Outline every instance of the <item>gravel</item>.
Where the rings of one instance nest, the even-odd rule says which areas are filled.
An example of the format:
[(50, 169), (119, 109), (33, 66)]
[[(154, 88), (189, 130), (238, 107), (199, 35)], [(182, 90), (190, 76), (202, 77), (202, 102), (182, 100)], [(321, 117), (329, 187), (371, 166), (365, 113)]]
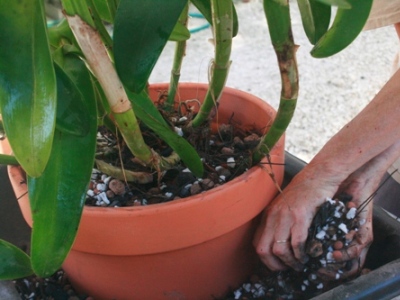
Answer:
[[(297, 110), (293, 120), (287, 131), (286, 150), (306, 161), (310, 160), (326, 142), (335, 133), (358, 113), (373, 97), (390, 77), (393, 60), (399, 49), (399, 42), (393, 26), (362, 32), (352, 45), (337, 55), (326, 59), (314, 59), (309, 54), (311, 47), (303, 31), (297, 4), (291, 0), (293, 27), (295, 42), (301, 46), (298, 51), (298, 61), (300, 76), (300, 90)], [(237, 0), (235, 2), (240, 24), (239, 33), (234, 40), (231, 71), (227, 82), (228, 86), (253, 93), (277, 108), (279, 103), (280, 81), (276, 60), (269, 38), (261, 0), (251, 0), (247, 3)], [(182, 70), (181, 81), (207, 82), (208, 65), (213, 56), (213, 46), (208, 40), (213, 37), (209, 28), (193, 34), (187, 49), (187, 53)], [(168, 43), (149, 82), (168, 82), (174, 48), (174, 43)], [(189, 27), (193, 28), (201, 25), (206, 22), (193, 17)]]

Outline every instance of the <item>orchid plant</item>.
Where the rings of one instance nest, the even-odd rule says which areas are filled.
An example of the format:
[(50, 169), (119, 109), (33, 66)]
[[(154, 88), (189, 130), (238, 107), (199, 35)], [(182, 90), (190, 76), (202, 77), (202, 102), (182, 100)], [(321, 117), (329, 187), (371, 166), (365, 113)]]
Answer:
[[(208, 92), (201, 107), (194, 118), (187, 126), (191, 128), (202, 126), (210, 117), (210, 112), (216, 109), (229, 72), (232, 40), (238, 31), (238, 20), (232, 0), (153, 0), (149, 1), (131, 0), (62, 0), (64, 18), (56, 27), (46, 28), (43, 0), (1, 1), (0, 5), (0, 111), (1, 115), (0, 132), (4, 132), (13, 151), (12, 155), (0, 155), (0, 163), (20, 165), (26, 173), (31, 207), (34, 222), (30, 256), (5, 241), (0, 241), (0, 279), (13, 279), (35, 273), (43, 277), (50, 276), (58, 269), (71, 249), (80, 221), (87, 189), (95, 159), (97, 127), (105, 125), (118, 131), (137, 161), (154, 171), (162, 172), (182, 160), (197, 177), (202, 177), (203, 166), (199, 156), (191, 144), (173, 131), (147, 94), (148, 79), (167, 41), (176, 42), (176, 48), (165, 110), (170, 110), (174, 105), (182, 60), (190, 34), (187, 27), (189, 5), (195, 5), (212, 26), (216, 54), (210, 68)], [(288, 0), (263, 0), (272, 44), (276, 53), (282, 81), (281, 99), (277, 117), (252, 154), (252, 163), (256, 164), (267, 155), (284, 132), (292, 117), (296, 104), (298, 92), (298, 77), (295, 45), (292, 34)], [(345, 48), (359, 33), (368, 16), (372, 0), (298, 0), (304, 28), (311, 43), (316, 44), (311, 54), (317, 57), (329, 56)], [(138, 119), (152, 130), (174, 150), (167, 158), (160, 155), (145, 143)], [(334, 20), (330, 27), (331, 6), (339, 7)]]

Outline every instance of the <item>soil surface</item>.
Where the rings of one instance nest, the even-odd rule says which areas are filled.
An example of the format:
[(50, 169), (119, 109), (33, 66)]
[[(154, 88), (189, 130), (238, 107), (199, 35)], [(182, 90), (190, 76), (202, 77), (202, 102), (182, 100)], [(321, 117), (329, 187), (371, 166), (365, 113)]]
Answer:
[[(179, 112), (169, 113), (162, 111), (165, 119), (175, 131), (186, 139), (194, 148), (199, 155), (203, 164), (204, 172), (203, 177), (196, 177), (183, 162), (178, 162), (171, 168), (167, 170), (157, 170), (146, 167), (139, 161), (133, 157), (123, 140), (104, 127), (99, 130), (97, 140), (96, 169), (94, 167), (85, 205), (96, 206), (109, 206), (113, 207), (146, 205), (166, 202), (176, 199), (188, 197), (217, 187), (242, 174), (252, 166), (252, 151), (258, 144), (261, 138), (259, 133), (254, 130), (244, 131), (236, 124), (235, 115), (232, 115), (228, 124), (220, 124), (217, 129), (211, 130), (211, 125), (207, 123), (200, 127), (194, 129), (189, 125), (195, 115), (189, 109), (183, 115)], [(162, 157), (166, 158), (172, 155), (173, 150), (145, 126), (141, 125), (145, 142)]]

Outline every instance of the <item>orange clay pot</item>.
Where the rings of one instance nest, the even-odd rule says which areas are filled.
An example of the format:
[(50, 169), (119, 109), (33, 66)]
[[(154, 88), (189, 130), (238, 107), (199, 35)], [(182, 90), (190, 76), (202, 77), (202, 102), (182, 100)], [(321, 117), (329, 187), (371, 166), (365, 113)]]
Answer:
[[(63, 266), (73, 286), (78, 290), (92, 296), (96, 299), (214, 299), (224, 296), (230, 289), (238, 287), (252, 273), (256, 260), (256, 255), (252, 246), (252, 238), (256, 223), (257, 217), (273, 198), (277, 192), (276, 184), (282, 183), (284, 167), (284, 142), (282, 138), (271, 154), (272, 166), (265, 164), (254, 167), (247, 172), (226, 184), (195, 196), (166, 203), (137, 207), (109, 208), (85, 207), (75, 243)], [(255, 96), (227, 87), (219, 103), (218, 123), (227, 122), (232, 116), (244, 128), (266, 130), (275, 114), (274, 109)], [(23, 213), (28, 223), (32, 226), (27, 195), (22, 197), (27, 191), (19, 168), (10, 167), (10, 176)], [(179, 84), (179, 99), (203, 99), (208, 85), (198, 84)], [(156, 99), (159, 92), (165, 90), (167, 85), (151, 85), (151, 98)], [(276, 183), (270, 178), (271, 167)]]

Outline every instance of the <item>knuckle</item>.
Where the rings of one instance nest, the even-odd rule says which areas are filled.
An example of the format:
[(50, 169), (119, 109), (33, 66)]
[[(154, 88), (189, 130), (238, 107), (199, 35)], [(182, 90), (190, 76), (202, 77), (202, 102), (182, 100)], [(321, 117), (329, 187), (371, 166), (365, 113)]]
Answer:
[(264, 257), (269, 255), (271, 254), (267, 247), (258, 246), (257, 248), (256, 246), (256, 252), (260, 257)]

